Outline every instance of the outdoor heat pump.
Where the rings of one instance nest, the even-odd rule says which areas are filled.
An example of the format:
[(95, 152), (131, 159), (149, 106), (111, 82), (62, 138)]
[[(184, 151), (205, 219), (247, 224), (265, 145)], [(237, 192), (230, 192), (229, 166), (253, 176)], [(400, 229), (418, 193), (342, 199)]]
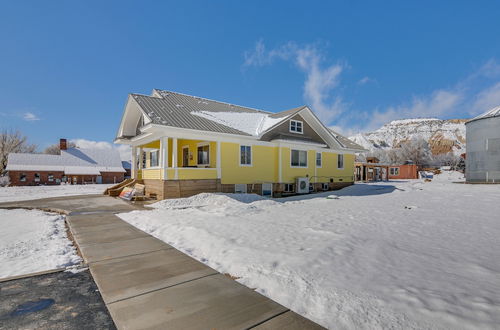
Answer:
[(296, 192), (300, 194), (310, 193), (309, 186), (309, 178), (307, 177), (300, 177), (296, 179)]

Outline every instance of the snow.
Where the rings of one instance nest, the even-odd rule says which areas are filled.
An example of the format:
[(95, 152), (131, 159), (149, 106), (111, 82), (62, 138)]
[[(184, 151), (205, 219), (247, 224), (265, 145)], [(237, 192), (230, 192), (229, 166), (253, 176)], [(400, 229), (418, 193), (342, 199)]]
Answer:
[(283, 120), (283, 117), (276, 118), (270, 117), (270, 114), (261, 112), (250, 112), (204, 111), (193, 111), (192, 114), (211, 120), (217, 123), (225, 125), (249, 134), (255, 136), (259, 135), (276, 124)]
[(0, 187), (0, 203), (5, 202), (39, 199), (46, 198), (78, 195), (97, 194), (101, 194), (109, 187), (113, 184), (98, 184), (78, 185), (60, 184), (62, 185), (44, 186), (24, 186), (4, 187)]
[(372, 132), (364, 133), (359, 133), (350, 137), (351, 140), (369, 150), (373, 151), (379, 149), (391, 149), (403, 141), (409, 140), (413, 138), (421, 138), (427, 141), (439, 142), (445, 140), (453, 141), (454, 143), (451, 149), (457, 156), (465, 152), (465, 139), (466, 135), (465, 120), (444, 120), (429, 118), (417, 118), (413, 119), (396, 120), (391, 122)]
[(136, 211), (120, 214), (121, 218), (223, 273), (241, 277), (238, 281), (326, 327), (338, 329), (456, 329), (497, 328), (500, 323), (500, 205), (500, 185), (471, 185), (452, 182), (463, 181), (463, 176), (455, 172), (445, 172), (430, 182), (414, 180), (355, 185), (335, 192), (270, 200), (254, 195), (224, 194), (201, 194), (190, 198), (162, 201), (152, 205), (152, 211)]
[(81, 262), (81, 258), (76, 254), (76, 250), (66, 235), (66, 229), (64, 221), (64, 216), (57, 214), (49, 213), (36, 210), (14, 209), (10, 210), (4, 209), (0, 209), (0, 224), (2, 229), (0, 233), (0, 278), (20, 275), (49, 270), (75, 265)]
[(493, 117), (500, 116), (500, 106), (497, 106), (474, 118), (472, 119), (479, 119)]

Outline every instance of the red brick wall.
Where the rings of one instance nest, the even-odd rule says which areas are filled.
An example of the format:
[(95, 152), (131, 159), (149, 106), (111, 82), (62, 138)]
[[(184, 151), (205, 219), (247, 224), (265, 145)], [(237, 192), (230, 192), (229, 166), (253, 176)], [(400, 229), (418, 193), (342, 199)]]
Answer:
[(114, 183), (119, 183), (123, 181), (124, 179), (124, 173), (118, 172), (102, 172), (102, 183), (107, 183), (111, 184)]
[[(9, 171), (10, 183), (13, 186), (22, 186), (45, 185), (54, 185), (58, 184), (57, 179), (61, 182), (64, 175), (62, 171), (58, 172), (46, 171)], [(102, 183), (106, 183), (110, 184), (114, 183), (118, 183), (124, 180), (124, 173), (116, 172), (103, 172), (102, 175)], [(68, 175), (67, 177), (69, 184), (74, 182), (73, 178), (77, 177), (76, 184), (89, 183), (97, 183), (97, 175)], [(27, 176), (25, 181), (20, 181), (20, 174), (23, 173)], [(40, 181), (38, 182), (35, 181), (35, 173), (40, 173)], [(48, 174), (53, 174), (54, 180), (52, 181), (48, 181)]]
[[(57, 179), (61, 180), (63, 175), (62, 171), (58, 172), (44, 171), (9, 171), (9, 174), (11, 185), (16, 186), (25, 186), (42, 184), (47, 185), (54, 185), (58, 184)], [(35, 173), (40, 173), (40, 181), (38, 182), (35, 181)], [(20, 181), (20, 176), (23, 172), (26, 176), (26, 181)], [(48, 174), (53, 174), (54, 180), (52, 181), (48, 181)]]

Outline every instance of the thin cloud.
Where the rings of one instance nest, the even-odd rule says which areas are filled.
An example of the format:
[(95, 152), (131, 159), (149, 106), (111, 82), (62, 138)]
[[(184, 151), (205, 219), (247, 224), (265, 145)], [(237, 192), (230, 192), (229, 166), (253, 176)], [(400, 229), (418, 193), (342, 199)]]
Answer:
[(375, 82), (376, 80), (371, 78), (367, 76), (366, 76), (362, 78), (357, 82), (357, 84), (363, 86), (361, 85), (366, 85), (366, 84)]
[(131, 161), (131, 150), (130, 146), (126, 145), (116, 145), (109, 142), (103, 141), (95, 141), (84, 139), (73, 139), (69, 141), (76, 144), (76, 146), (83, 149), (117, 150), (120, 154), (121, 159), (125, 161)]
[(323, 66), (324, 58), (320, 49), (314, 45), (310, 45), (300, 46), (294, 42), (290, 42), (275, 48), (268, 50), (262, 40), (258, 40), (252, 50), (244, 53), (244, 59), (243, 67), (260, 67), (272, 64), (276, 60), (292, 61), (306, 76), (303, 88), (303, 96), (305, 101), (312, 107), (319, 118), (328, 123), (335, 119), (347, 109), (347, 105), (343, 102), (342, 97), (335, 92), (340, 82), (340, 77), (346, 66), (342, 64), (338, 63), (328, 66)]
[[(341, 77), (348, 65), (340, 63), (325, 66), (325, 58), (320, 48), (314, 45), (301, 46), (293, 42), (289, 42), (278, 47), (268, 50), (262, 40), (258, 40), (253, 49), (244, 53), (243, 68), (256, 67), (261, 67), (273, 64), (277, 60), (291, 61), (295, 63), (298, 69), (305, 73), (305, 78), (303, 86), (303, 95), (304, 99), (324, 122), (339, 131), (351, 133), (355, 131), (361, 132), (376, 129), (388, 122), (398, 119), (419, 118), (444, 118), (453, 116), (460, 118), (467, 114), (474, 116), (500, 104), (500, 66), (495, 59), (490, 59), (475, 71), (449, 88), (439, 88), (426, 95), (412, 96), (410, 100), (396, 105), (375, 108), (370, 111), (353, 109), (350, 103), (344, 101), (339, 91), (341, 87)], [(376, 82), (375, 79), (365, 76), (356, 83), (362, 85)]]
[(25, 112), (22, 117), (24, 121), (39, 121), (40, 119), (39, 117), (31, 112)]

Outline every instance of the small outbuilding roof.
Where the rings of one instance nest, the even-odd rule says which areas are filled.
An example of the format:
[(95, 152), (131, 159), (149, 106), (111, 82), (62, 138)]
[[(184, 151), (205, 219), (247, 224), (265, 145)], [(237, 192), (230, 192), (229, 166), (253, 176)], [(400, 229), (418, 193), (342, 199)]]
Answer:
[(63, 172), (69, 175), (98, 175), (102, 172), (126, 172), (122, 165), (118, 150), (100, 149), (89, 149), (71, 148), (66, 150), (62, 150), (60, 155), (39, 154), (19, 153), (12, 153), (8, 155), (7, 171), (46, 171)]

